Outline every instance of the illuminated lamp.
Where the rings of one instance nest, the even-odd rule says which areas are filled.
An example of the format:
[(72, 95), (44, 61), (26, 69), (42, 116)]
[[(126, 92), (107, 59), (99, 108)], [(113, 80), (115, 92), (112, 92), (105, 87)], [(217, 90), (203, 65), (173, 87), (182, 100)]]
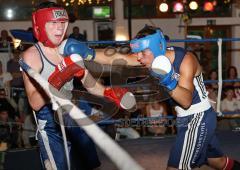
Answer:
[(13, 9), (8, 9), (5, 11), (5, 15), (8, 19), (12, 19), (14, 15), (14, 13)]
[(198, 3), (195, 1), (191, 1), (189, 4), (189, 8), (192, 10), (197, 10), (198, 8)]
[(168, 4), (164, 2), (159, 5), (159, 10), (162, 12), (167, 12), (168, 10)]
[(214, 10), (214, 6), (212, 2), (208, 1), (207, 0), (204, 4), (204, 11), (206, 11), (210, 12)]
[(116, 34), (115, 40), (118, 41), (126, 41), (128, 39), (126, 35), (124, 34)]
[(183, 3), (179, 2), (175, 2), (173, 5), (173, 12), (184, 12), (184, 7)]

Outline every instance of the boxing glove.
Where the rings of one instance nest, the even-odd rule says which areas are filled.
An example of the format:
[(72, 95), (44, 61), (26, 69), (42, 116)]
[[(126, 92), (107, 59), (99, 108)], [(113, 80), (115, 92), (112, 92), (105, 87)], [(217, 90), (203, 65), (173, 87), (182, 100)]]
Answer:
[(95, 56), (95, 50), (91, 48), (88, 47), (85, 42), (78, 41), (74, 39), (70, 38), (68, 38), (61, 43), (58, 48), (59, 53), (64, 56), (70, 56), (72, 54), (79, 54), (84, 60), (88, 60), (89, 61), (94, 60)]
[(178, 77), (174, 70), (174, 69), (170, 61), (166, 56), (161, 55), (155, 58), (154, 59), (151, 66), (151, 74), (159, 79), (159, 83), (164, 86), (170, 91), (176, 88), (178, 81)]
[(117, 87), (112, 87), (114, 88), (106, 87), (104, 91), (104, 97), (105, 97), (114, 102), (118, 107), (128, 110), (133, 110), (136, 106), (136, 100), (133, 94), (130, 92), (125, 88)]
[(81, 78), (84, 76), (85, 71), (84, 67), (83, 60), (80, 55), (76, 54), (73, 54), (68, 57), (64, 57), (61, 63), (57, 65), (56, 66), (54, 72), (49, 76), (48, 81), (49, 83), (57, 89), (59, 90), (64, 84), (72, 79), (73, 79), (74, 76)]

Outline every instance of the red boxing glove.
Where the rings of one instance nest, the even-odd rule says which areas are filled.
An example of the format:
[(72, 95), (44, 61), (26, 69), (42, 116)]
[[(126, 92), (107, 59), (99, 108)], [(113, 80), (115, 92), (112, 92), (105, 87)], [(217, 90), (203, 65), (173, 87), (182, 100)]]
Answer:
[(131, 110), (136, 107), (136, 100), (133, 94), (130, 92), (125, 88), (117, 87), (112, 87), (114, 88), (107, 87), (104, 91), (104, 96), (110, 100), (116, 103), (116, 105), (122, 108), (127, 110)]
[(60, 64), (59, 64), (55, 67), (55, 71), (52, 73), (48, 79), (48, 82), (57, 89), (59, 90), (65, 83), (69, 81), (75, 76), (81, 78), (84, 76), (85, 71), (83, 61), (80, 55), (76, 54), (73, 54), (68, 57), (65, 57)]

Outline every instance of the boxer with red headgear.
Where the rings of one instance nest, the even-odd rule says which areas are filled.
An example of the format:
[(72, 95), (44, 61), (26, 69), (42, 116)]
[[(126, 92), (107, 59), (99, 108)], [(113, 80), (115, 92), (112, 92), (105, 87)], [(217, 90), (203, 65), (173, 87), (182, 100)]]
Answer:
[(61, 7), (52, 7), (50, 8), (46, 8), (40, 9), (36, 11), (32, 14), (32, 18), (33, 30), (34, 35), (38, 41), (42, 42), (45, 46), (53, 48), (58, 46), (60, 44), (56, 44), (56, 42), (50, 38), (51, 36), (50, 34), (49, 36), (46, 30), (46, 24), (49, 22), (60, 22), (66, 26), (64, 27), (54, 34), (54, 36), (60, 36), (59, 38), (60, 42), (62, 41), (65, 35), (68, 24), (68, 15), (65, 9)]
[[(106, 88), (100, 84), (92, 77), (84, 66), (82, 57), (95, 55), (94, 50), (89, 48), (85, 44), (79, 49), (82, 53), (69, 53), (66, 57), (59, 53), (58, 48), (65, 36), (68, 25), (68, 16), (65, 9), (52, 2), (44, 2), (39, 5), (36, 11), (32, 14), (32, 18), (34, 34), (38, 42), (24, 52), (22, 58), (28, 65), (39, 72), (42, 77), (49, 81), (50, 84), (62, 92), (69, 92), (68, 96), (72, 97), (71, 92), (73, 88), (73, 77), (75, 76), (79, 78), (87, 90), (92, 94), (105, 97), (110, 100), (114, 101), (118, 106), (126, 109), (130, 109), (135, 106), (136, 102), (133, 95), (125, 89), (119, 88)], [(25, 73), (23, 71), (23, 76), (27, 94), (31, 107), (36, 111), (36, 115), (38, 122), (38, 127), (39, 131), (38, 136), (40, 148), (41, 156), (44, 161), (44, 166), (47, 167), (49, 166), (53, 169), (67, 169), (67, 164), (65, 156), (63, 143), (59, 126), (54, 120), (54, 112), (50, 103), (50, 99), (40, 86)], [(64, 117), (64, 121), (66, 126), (66, 131), (70, 138), (69, 139), (71, 143), (70, 158), (73, 158), (74, 162), (73, 167), (76, 166), (81, 169), (93, 169), (100, 165), (95, 147), (93, 142), (81, 128), (72, 126), (77, 126), (67, 113)]]
[[(85, 69), (80, 56), (73, 55), (64, 57), (59, 54), (57, 49), (58, 45), (62, 42), (65, 36), (68, 25), (68, 16), (65, 9), (52, 2), (45, 2), (40, 4), (32, 15), (34, 34), (38, 42), (24, 52), (22, 58), (29, 65), (40, 73), (42, 77), (49, 81), (52, 85), (62, 91), (71, 91), (73, 88), (72, 79), (75, 73), (82, 78), (85, 72)], [(40, 148), (40, 153), (44, 164), (43, 166), (47, 169), (53, 169), (64, 170), (68, 169), (68, 166), (64, 149), (63, 140), (59, 125), (55, 122), (54, 115), (54, 111), (51, 106), (50, 99), (40, 86), (25, 73), (23, 71), (23, 77), (26, 90), (30, 105), (31, 105), (32, 109), (36, 111), (37, 122), (39, 131), (38, 136), (38, 141)], [(71, 168), (78, 167), (82, 169), (93, 169), (99, 166), (100, 162), (98, 158), (94, 143), (81, 128), (75, 126), (75, 122), (68, 115), (64, 115), (64, 121), (66, 126), (66, 131), (71, 138), (69, 140), (71, 144), (70, 154), (71, 162)], [(76, 162), (71, 160), (78, 160)]]
[[(52, 2), (42, 2), (36, 9), (32, 16), (34, 34), (38, 42), (24, 52), (22, 58), (31, 68), (35, 70), (54, 87), (63, 92), (68, 92), (69, 99), (72, 97), (71, 92), (73, 88), (73, 77), (75, 76), (79, 78), (86, 89), (92, 94), (108, 98), (116, 103), (120, 107), (127, 109), (135, 105), (136, 101), (133, 95), (125, 89), (120, 89), (116, 88), (113, 90), (106, 88), (95, 80), (84, 66), (82, 57), (86, 56), (95, 55), (94, 50), (90, 49), (86, 46), (82, 46), (80, 51), (85, 51), (78, 54), (72, 53), (66, 56), (61, 55), (58, 51), (58, 47), (64, 39), (68, 25), (68, 16), (65, 9)], [(59, 126), (54, 119), (54, 112), (49, 98), (42, 88), (31, 78), (23, 71), (23, 77), (27, 95), (31, 106), (36, 111), (36, 115), (38, 122), (38, 127), (39, 131), (38, 136), (41, 156), (45, 167), (51, 169), (65, 170), (68, 169), (67, 163), (65, 155), (62, 136)], [(64, 117), (65, 128), (69, 138), (69, 142), (71, 143), (70, 156), (75, 164), (72, 164), (73, 170), (76, 165), (78, 169), (93, 169), (99, 166), (100, 164), (95, 147), (93, 142), (81, 128), (77, 127), (75, 122), (74, 122), (67, 113)]]

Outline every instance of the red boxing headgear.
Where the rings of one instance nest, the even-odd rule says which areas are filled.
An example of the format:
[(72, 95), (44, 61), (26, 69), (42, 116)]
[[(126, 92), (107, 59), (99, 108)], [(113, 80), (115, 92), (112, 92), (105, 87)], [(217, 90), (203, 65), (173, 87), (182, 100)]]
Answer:
[(49, 39), (46, 32), (45, 28), (45, 24), (50, 21), (68, 21), (68, 15), (65, 9), (60, 7), (53, 7), (49, 8), (46, 8), (40, 9), (36, 11), (32, 14), (32, 18), (33, 28), (34, 35), (38, 41), (42, 42), (45, 46), (53, 48), (56, 47)]

